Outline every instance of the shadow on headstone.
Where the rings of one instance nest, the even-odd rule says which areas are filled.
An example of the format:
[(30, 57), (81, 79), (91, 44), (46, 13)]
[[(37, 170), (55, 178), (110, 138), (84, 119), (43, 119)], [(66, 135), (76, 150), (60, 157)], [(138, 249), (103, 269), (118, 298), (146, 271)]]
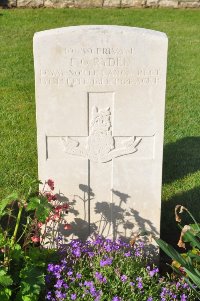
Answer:
[(182, 178), (189, 174), (196, 172), (200, 169), (200, 137), (187, 137), (177, 141), (173, 143), (168, 144), (164, 147), (163, 162), (163, 184), (166, 184)]
[[(131, 237), (127, 235), (128, 230), (134, 230), (134, 226), (142, 230), (147, 229), (155, 234), (158, 234), (156, 230), (151, 221), (140, 216), (138, 211), (130, 208), (126, 209), (122, 208), (122, 202), (126, 203), (128, 198), (130, 198), (129, 195), (118, 191), (112, 190), (113, 193), (119, 197), (119, 204), (117, 205), (113, 203), (105, 202), (97, 202), (95, 208), (95, 213), (100, 215), (101, 219), (99, 225), (99, 234), (103, 236), (107, 236), (111, 226), (113, 230), (113, 238), (115, 239), (119, 237), (126, 241), (130, 241)], [(135, 224), (127, 219), (132, 216), (135, 221)], [(121, 232), (120, 228), (124, 230)], [(112, 211), (112, 216), (111, 214)]]

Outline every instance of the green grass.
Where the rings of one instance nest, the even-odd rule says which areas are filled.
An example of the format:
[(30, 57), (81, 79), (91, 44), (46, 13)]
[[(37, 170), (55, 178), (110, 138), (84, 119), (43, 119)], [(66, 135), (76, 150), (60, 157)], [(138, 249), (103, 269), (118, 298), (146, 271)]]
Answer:
[(59, 27), (87, 24), (110, 24), (149, 28), (165, 32), (169, 38), (166, 114), (165, 123), (165, 134), (163, 180), (162, 205), (162, 237), (175, 243), (178, 237), (173, 215), (174, 206), (178, 203), (186, 205), (200, 222), (200, 111), (200, 10), (146, 9), (34, 9), (0, 10), (0, 126), (0, 198), (20, 187), (24, 174), (37, 177), (36, 127), (35, 120), (34, 80), (32, 48), (32, 40), (34, 32)]

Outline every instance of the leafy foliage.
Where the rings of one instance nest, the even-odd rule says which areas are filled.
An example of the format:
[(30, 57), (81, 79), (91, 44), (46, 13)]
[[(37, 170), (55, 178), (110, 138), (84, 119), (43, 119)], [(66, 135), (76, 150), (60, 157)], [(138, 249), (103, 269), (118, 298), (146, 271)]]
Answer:
[(164, 252), (173, 260), (172, 265), (173, 270), (178, 274), (183, 276), (186, 281), (195, 292), (200, 300), (200, 264), (199, 266), (200, 260), (200, 240), (199, 242), (200, 234), (200, 229), (199, 225), (195, 220), (191, 213), (184, 206), (176, 205), (175, 211), (176, 221), (181, 222), (180, 212), (187, 211), (195, 223), (193, 224), (187, 225), (183, 227), (180, 226), (182, 230), (178, 244), (179, 247), (186, 249), (186, 242), (190, 247), (187, 252), (180, 254), (170, 245), (165, 242), (161, 239), (155, 239), (157, 243)]
[(36, 197), (31, 198), (30, 197), (29, 202), (26, 208), (27, 211), (36, 211), (36, 216), (37, 214), (38, 221), (40, 221), (44, 223), (49, 215), (53, 207), (48, 201), (45, 197), (40, 196), (40, 198)]
[(18, 199), (18, 195), (17, 193), (13, 193), (11, 194), (5, 198), (6, 199), (1, 200), (0, 205), (0, 216), (2, 216), (6, 214), (5, 209), (5, 208), (13, 202), (13, 200), (17, 200)]
[(54, 204), (56, 197), (53, 193), (54, 187), (54, 182), (49, 179), (45, 184), (42, 192), (35, 191), (35, 185), (38, 185), (38, 181), (33, 181), (28, 177), (24, 177), (23, 181), (30, 184), (29, 190), (20, 195), (14, 193), (5, 198), (0, 204), (0, 218), (4, 218), (5, 222), (2, 222), (0, 228), (0, 301), (35, 301), (39, 300), (42, 291), (44, 291), (44, 279), (47, 263), (54, 251), (47, 250), (40, 246), (41, 239), (46, 235), (42, 233), (41, 226), (45, 227), (47, 222), (55, 217), (59, 222), (62, 218), (62, 212), (68, 205), (66, 204), (62, 205)]
[(12, 285), (13, 282), (10, 276), (8, 275), (7, 274), (5, 270), (1, 269), (0, 270), (0, 285), (6, 287)]
[(41, 291), (44, 287), (44, 282), (45, 284), (44, 277), (44, 270), (34, 264), (30, 262), (22, 269), (20, 273), (21, 283), (21, 287), (16, 300), (33, 301), (37, 301)]

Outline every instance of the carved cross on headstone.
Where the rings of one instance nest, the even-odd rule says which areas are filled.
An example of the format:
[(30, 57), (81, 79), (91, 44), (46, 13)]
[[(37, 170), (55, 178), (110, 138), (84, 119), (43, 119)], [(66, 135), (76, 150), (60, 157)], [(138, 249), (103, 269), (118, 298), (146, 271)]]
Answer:
[[(116, 217), (112, 209), (117, 207), (115, 203), (114, 207), (112, 203), (113, 195), (113, 165), (116, 158), (129, 155), (134, 156), (134, 153), (139, 152), (143, 142), (147, 139), (151, 138), (152, 150), (153, 148), (153, 135), (144, 137), (134, 136), (130, 137), (126, 136), (113, 136), (112, 134), (115, 122), (114, 119), (114, 103), (115, 105), (114, 93), (110, 92), (100, 93), (88, 93), (88, 130), (89, 134), (87, 137), (83, 136), (75, 136), (61, 137), (63, 148), (66, 154), (80, 157), (88, 159), (88, 209), (88, 215), (89, 233), (90, 231), (91, 215), (92, 211), (96, 211), (97, 216), (97, 211), (96, 209), (102, 201), (107, 208), (107, 214), (109, 215), (108, 210), (110, 210), (110, 220), (108, 217), (105, 225), (105, 221), (103, 222), (101, 217), (95, 220), (95, 224), (97, 225), (99, 233), (108, 236), (113, 235), (117, 231), (112, 228), (116, 223)], [(102, 191), (107, 190), (106, 194), (111, 196), (108, 200), (97, 195), (94, 199), (94, 204), (91, 204), (91, 200), (90, 191), (96, 190), (92, 187), (91, 170), (93, 170), (93, 176), (95, 179), (95, 174), (99, 172), (105, 175), (102, 180), (102, 183), (98, 182), (98, 189), (100, 186)], [(110, 177), (110, 187), (104, 183), (105, 177)], [(121, 208), (121, 200), (119, 197), (119, 205)], [(109, 104), (111, 106), (104, 107)], [(106, 219), (104, 215), (102, 219)], [(128, 221), (123, 220), (124, 223)], [(129, 211), (125, 210), (125, 213)], [(109, 166), (104, 166), (106, 164)]]

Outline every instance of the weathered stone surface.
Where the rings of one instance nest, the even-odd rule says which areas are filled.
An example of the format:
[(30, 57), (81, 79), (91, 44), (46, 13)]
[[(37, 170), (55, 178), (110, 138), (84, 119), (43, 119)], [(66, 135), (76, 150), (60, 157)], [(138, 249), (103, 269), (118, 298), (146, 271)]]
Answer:
[(147, 0), (146, 3), (146, 7), (158, 7), (158, 4), (159, 0)]
[(0, 0), (0, 7), (10, 7), (8, 8), (17, 7), (53, 7), (51, 8), (78, 7), (82, 8), (89, 7), (123, 7), (121, 8), (130, 7), (158, 7), (189, 8), (200, 8), (200, 1), (196, 0), (197, 1), (191, 0), (180, 0), (182, 1), (174, 0), (118, 0), (18, 0), (20, 1), (14, 0)]
[(44, 6), (47, 7), (57, 8), (72, 7), (74, 6), (74, 0), (44, 0)]
[(120, 7), (121, 5), (121, 1), (119, 0), (104, 0), (103, 5), (105, 7)]
[(103, 0), (75, 0), (75, 6), (78, 7), (102, 7), (103, 3)]
[(33, 7), (31, 8), (42, 7), (44, 5), (43, 2), (43, 0), (17, 0), (17, 7)]
[(173, 0), (169, 1), (171, 0), (162, 0), (160, 1), (159, 2), (159, 6), (162, 7), (168, 7), (177, 8), (178, 6), (178, 1)]
[(182, 1), (179, 3), (179, 7), (182, 8), (199, 8), (200, 6), (200, 2), (195, 2), (192, 0), (190, 1)]
[(121, 3), (121, 7), (140, 7), (144, 6), (146, 1), (144, 0), (122, 0)]
[(72, 206), (67, 219), (73, 225), (70, 234), (80, 238), (85, 238), (91, 233), (97, 233), (107, 237), (114, 238), (119, 237), (128, 238), (140, 228), (145, 228), (158, 235), (160, 230), (161, 189), (165, 91), (167, 59), (167, 39), (165, 34), (150, 30), (121, 26), (76, 26), (39, 32), (34, 35), (34, 58), (36, 93), (39, 179), (44, 181), (50, 178), (55, 180), (56, 191), (60, 197), (61, 201), (69, 198)]

